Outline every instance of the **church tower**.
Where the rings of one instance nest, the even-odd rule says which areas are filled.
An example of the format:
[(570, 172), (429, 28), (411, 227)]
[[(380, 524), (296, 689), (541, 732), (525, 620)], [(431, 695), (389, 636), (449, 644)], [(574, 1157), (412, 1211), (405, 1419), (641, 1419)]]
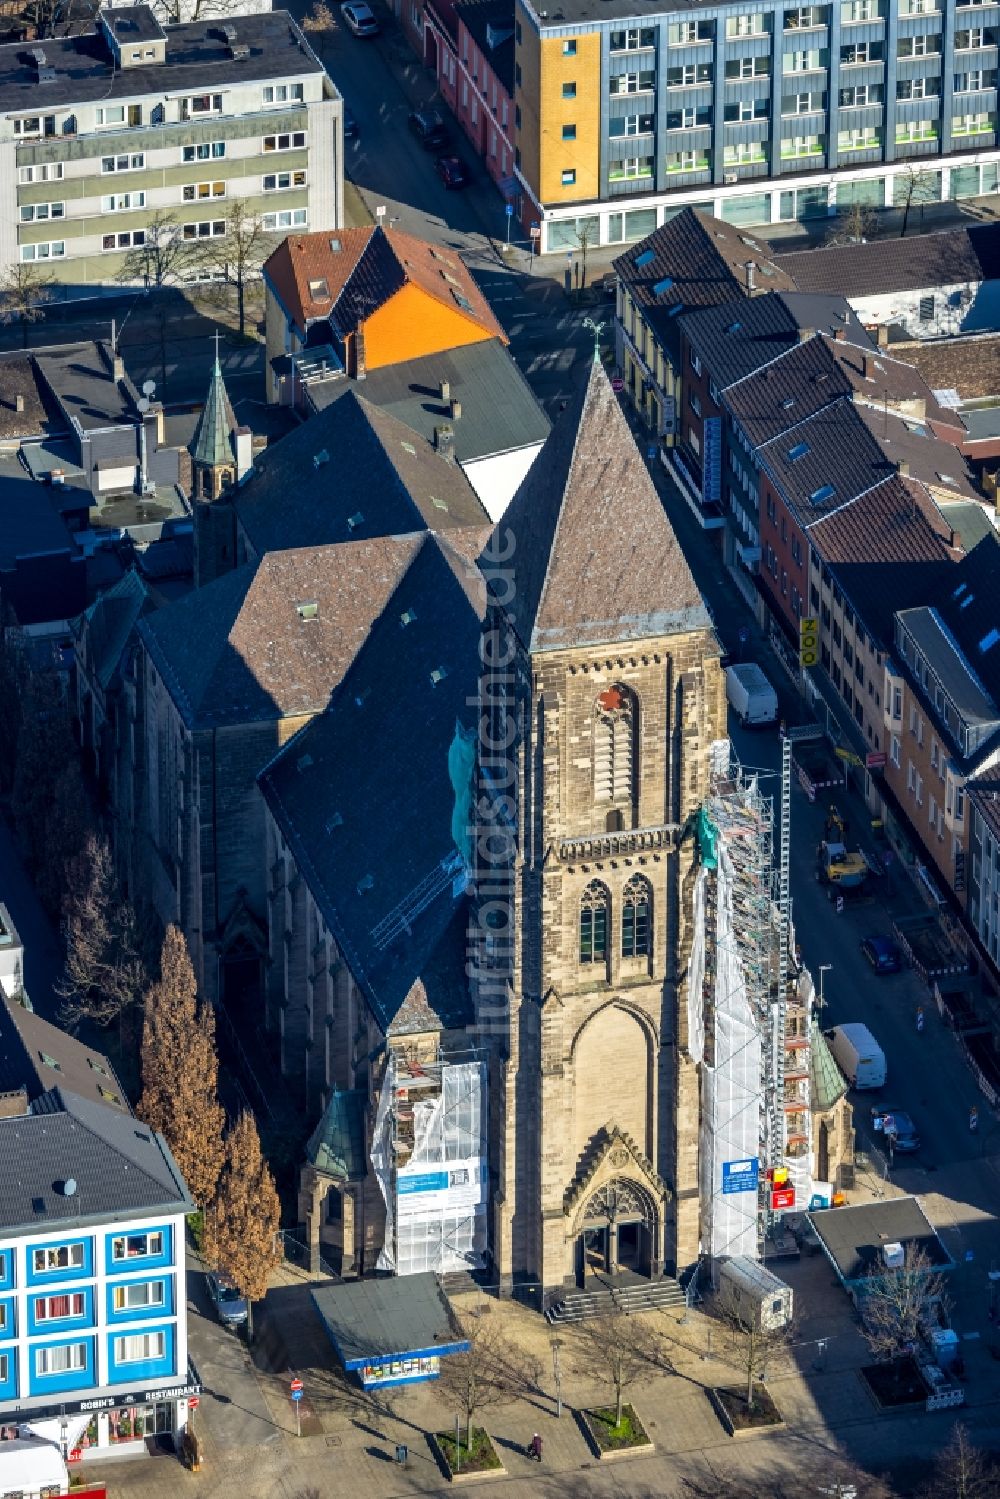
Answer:
[(249, 429), (238, 425), (225, 385), (217, 352), (206, 400), (189, 447), (192, 469), (191, 496), (194, 508), (195, 536), (195, 584), (201, 586), (235, 567), (235, 520), (229, 499), (231, 491), (250, 473), (252, 464), (252, 435)]
[(537, 1287), (549, 1299), (596, 1271), (656, 1276), (690, 1266), (698, 1256), (698, 1074), (687, 1054), (686, 969), (692, 930), (690, 903), (695, 864), (694, 816), (708, 787), (710, 742), (726, 736), (724, 683), (710, 618), (603, 369), (596, 360), (506, 512), (481, 560), (491, 596), (483, 635), (475, 924), (470, 950), (479, 1037), (490, 1056), (491, 1246), (501, 1284)]

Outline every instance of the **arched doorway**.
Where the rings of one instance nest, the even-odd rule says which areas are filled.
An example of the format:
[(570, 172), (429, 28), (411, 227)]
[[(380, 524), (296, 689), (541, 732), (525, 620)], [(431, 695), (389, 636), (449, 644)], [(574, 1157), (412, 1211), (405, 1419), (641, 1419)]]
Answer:
[(830, 1180), (830, 1132), (826, 1119), (820, 1122), (818, 1146), (818, 1180), (825, 1182)]
[(650, 1194), (636, 1182), (622, 1178), (615, 1178), (595, 1191), (587, 1201), (579, 1218), (576, 1258), (578, 1283), (584, 1286), (589, 1277), (609, 1277), (627, 1273), (650, 1276), (655, 1258), (658, 1226), (656, 1206)]

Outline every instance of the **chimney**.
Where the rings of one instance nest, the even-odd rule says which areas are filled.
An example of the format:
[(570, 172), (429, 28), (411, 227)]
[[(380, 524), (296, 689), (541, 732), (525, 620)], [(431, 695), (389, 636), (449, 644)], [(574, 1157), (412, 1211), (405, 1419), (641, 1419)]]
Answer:
[(359, 327), (355, 333), (353, 341), (354, 355), (354, 377), (359, 381), (366, 378), (366, 363), (365, 336), (363, 330)]
[(951, 528), (950, 535), (949, 546), (953, 549), (960, 550), (962, 547), (961, 533)]
[(889, 343), (889, 330), (888, 325), (883, 324), (879, 324), (876, 330), (876, 342), (878, 348), (883, 349), (887, 348)]
[(451, 463), (455, 463), (454, 442), (454, 435), (453, 428), (449, 425), (441, 425), (434, 428), (434, 446), (439, 455)]
[(253, 436), (250, 428), (244, 426), (236, 429), (235, 438), (235, 450), (237, 477), (237, 483), (241, 483), (252, 470), (252, 450)]
[(116, 349), (113, 353), (112, 364), (112, 378), (116, 383), (122, 381), (125, 375), (124, 361)]
[(444, 403), (450, 402), (450, 382), (446, 380), (441, 380), (439, 388), (439, 392), (440, 400)]
[(800, 344), (806, 342), (813, 337), (815, 329), (805, 327), (799, 327), (798, 332), (798, 340)]
[(49, 475), (50, 483), (54, 485), (61, 485), (65, 483), (65, 477), (63, 468), (55, 468), (51, 470)]
[(870, 380), (874, 379), (874, 364), (873, 357), (866, 352), (863, 356), (863, 376), (866, 380)]
[(15, 397), (15, 411), (18, 413), (23, 413), (25, 409), (25, 399), (23, 394), (17, 394)]
[(846, 329), (838, 326), (834, 331), (833, 337), (837, 341), (846, 341)]
[(746, 278), (746, 290), (748, 295), (752, 295), (756, 289), (755, 284), (755, 275), (756, 267), (754, 261), (748, 260), (744, 266)]
[(897, 464), (897, 472), (900, 477), (905, 478), (909, 476), (910, 468), (908, 461), (904, 460), (900, 460)]
[(452, 420), (458, 420), (462, 414), (462, 409), (461, 402), (456, 398), (452, 398), (449, 403), (450, 407), (450, 415)]

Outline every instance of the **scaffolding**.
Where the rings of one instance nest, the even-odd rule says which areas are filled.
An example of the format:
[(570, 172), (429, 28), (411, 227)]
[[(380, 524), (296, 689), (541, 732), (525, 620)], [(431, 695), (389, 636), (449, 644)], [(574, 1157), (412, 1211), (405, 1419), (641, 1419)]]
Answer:
[(430, 1270), (438, 1273), (483, 1268), (486, 1245), (486, 1197), (488, 1185), (485, 1137), (486, 1066), (481, 1060), (420, 1062), (390, 1052), (379, 1100), (370, 1157), (386, 1205), (386, 1232), (377, 1267), (403, 1276)]
[(703, 955), (691, 964), (689, 988), (689, 1034), (702, 1067), (702, 1246), (716, 1267), (721, 1256), (761, 1254), (762, 1240), (784, 1208), (789, 1186), (795, 1190), (795, 1205), (802, 1206), (811, 1191), (809, 1092), (809, 1014), (812, 990), (807, 973), (790, 976), (794, 946), (789, 885), (788, 844), (790, 828), (790, 745), (783, 744), (779, 846), (774, 848), (774, 799), (762, 792), (759, 774), (740, 767), (727, 741), (713, 747), (709, 794), (702, 810), (702, 864), (695, 887), (695, 944), (703, 944)]

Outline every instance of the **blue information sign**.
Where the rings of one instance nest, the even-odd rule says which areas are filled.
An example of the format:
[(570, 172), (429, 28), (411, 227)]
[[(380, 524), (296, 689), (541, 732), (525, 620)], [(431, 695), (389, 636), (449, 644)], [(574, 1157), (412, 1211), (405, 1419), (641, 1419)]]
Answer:
[(514, 205), (510, 202), (506, 202), (505, 207), (506, 217), (512, 217), (514, 213)]
[(757, 1190), (759, 1178), (759, 1161), (755, 1158), (723, 1163), (722, 1191), (725, 1195)]
[(300, 1389), (295, 1389), (290, 1392), (290, 1397), (293, 1402), (298, 1402), (302, 1400), (304, 1392)]

